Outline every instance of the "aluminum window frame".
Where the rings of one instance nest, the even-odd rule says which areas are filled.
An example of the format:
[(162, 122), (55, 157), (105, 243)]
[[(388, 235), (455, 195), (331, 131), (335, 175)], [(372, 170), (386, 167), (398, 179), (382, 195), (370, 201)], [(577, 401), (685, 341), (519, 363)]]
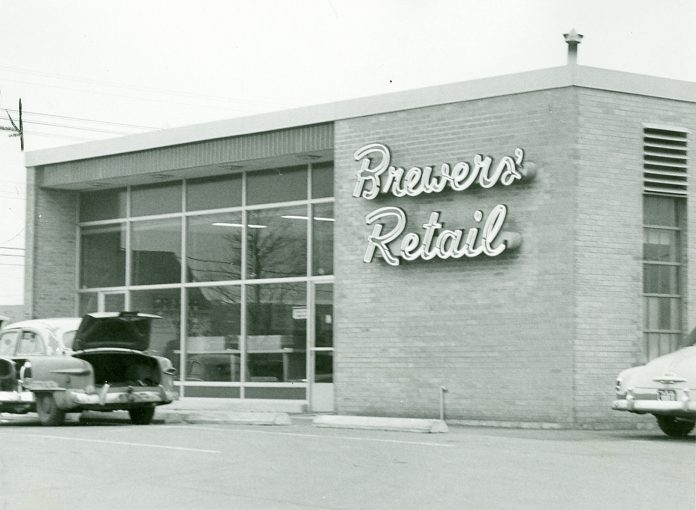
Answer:
[[(315, 333), (313, 327), (315, 310), (314, 285), (335, 282), (334, 274), (326, 275), (312, 275), (313, 253), (313, 221), (307, 221), (306, 274), (302, 276), (254, 279), (248, 278), (247, 271), (248, 212), (296, 206), (305, 208), (310, 219), (314, 206), (320, 204), (335, 203), (335, 196), (312, 198), (313, 164), (306, 163), (306, 199), (247, 205), (247, 176), (258, 170), (238, 171), (233, 173), (241, 174), (242, 205), (219, 208), (187, 210), (187, 193), (188, 183), (197, 179), (176, 179), (180, 184), (181, 211), (176, 212), (136, 216), (132, 215), (132, 185), (126, 186), (126, 216), (122, 217), (78, 222), (76, 226), (77, 243), (75, 294), (75, 309), (79, 312), (81, 295), (108, 292), (124, 292), (126, 307), (131, 308), (131, 291), (179, 289), (180, 293), (179, 328), (180, 372), (176, 384), (183, 398), (186, 386), (211, 387), (239, 387), (239, 399), (245, 399), (244, 387), (285, 388), (305, 388), (305, 402), (311, 398), (309, 389), (314, 371), (314, 351), (335, 351), (334, 347), (315, 347)], [(308, 314), (305, 343), (306, 349), (306, 378), (304, 382), (247, 382), (247, 299), (250, 286), (283, 283), (305, 283)], [(188, 288), (240, 286), (240, 324), (241, 332), (239, 341), (240, 361), (240, 381), (186, 381), (186, 337), (188, 325)], [(242, 213), (241, 278), (232, 280), (195, 282), (186, 281), (188, 218), (221, 213)], [(172, 283), (134, 285), (132, 278), (132, 228), (134, 224), (155, 220), (163, 220), (180, 219), (181, 247), (181, 268), (180, 281)], [(120, 286), (80, 288), (81, 254), (81, 243), (82, 229), (86, 227), (112, 225), (123, 224), (125, 228), (126, 272), (124, 285)], [(174, 184), (171, 180), (161, 185)]]

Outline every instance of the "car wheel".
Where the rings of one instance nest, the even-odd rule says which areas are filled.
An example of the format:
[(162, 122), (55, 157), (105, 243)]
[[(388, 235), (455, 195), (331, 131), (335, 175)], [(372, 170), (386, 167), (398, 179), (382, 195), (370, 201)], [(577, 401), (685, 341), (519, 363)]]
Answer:
[(667, 435), (673, 437), (683, 437), (689, 434), (693, 430), (696, 423), (694, 420), (682, 419), (671, 416), (656, 416), (659, 428)]
[(153, 419), (155, 412), (155, 406), (149, 407), (135, 407), (128, 410), (129, 415), (132, 423), (138, 425), (146, 425), (151, 423)]
[(36, 396), (36, 410), (41, 424), (47, 426), (58, 426), (63, 424), (65, 420), (65, 411), (59, 408), (52, 393), (38, 393)]

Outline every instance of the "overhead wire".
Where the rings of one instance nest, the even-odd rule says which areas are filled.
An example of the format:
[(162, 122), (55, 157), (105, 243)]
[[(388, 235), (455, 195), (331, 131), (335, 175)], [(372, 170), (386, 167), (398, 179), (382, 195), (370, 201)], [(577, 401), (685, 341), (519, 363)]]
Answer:
[(24, 119), (22, 123), (62, 128), (69, 129), (88, 131), (103, 133), (112, 134), (131, 134), (120, 131), (108, 130), (94, 128), (90, 128), (71, 125), (37, 121)]
[(163, 94), (185, 97), (196, 99), (204, 99), (227, 103), (234, 102), (249, 104), (253, 103), (264, 105), (279, 107), (285, 107), (289, 106), (287, 103), (272, 101), (240, 99), (232, 97), (186, 91), (145, 86), (128, 83), (120, 83), (103, 80), (99, 80), (71, 75), (41, 71), (0, 64), (0, 69), (11, 72), (38, 76), (82, 83), (89, 83), (117, 88), (135, 90), (152, 93)]
[(81, 136), (74, 136), (62, 134), (54, 133), (50, 133), (41, 131), (31, 130), (26, 130), (25, 128), (24, 133), (46, 137), (51, 137), (71, 139), (81, 141), (87, 141), (98, 140), (98, 138), (89, 137)]
[[(77, 88), (54, 84), (38, 83), (8, 78), (3, 78), (3, 81), (47, 87), (73, 91), (73, 92), (88, 93), (107, 96), (120, 97), (138, 101), (164, 103), (170, 105), (175, 105), (202, 108), (215, 109), (219, 110), (221, 108), (220, 104), (205, 104), (200, 102), (196, 103), (179, 101), (175, 101), (171, 99), (158, 96), (156, 97), (146, 97), (130, 94), (126, 94), (101, 90), (98, 91), (93, 88), (77, 89)], [(228, 110), (241, 111), (248, 111), (250, 110), (227, 105), (226, 107)]]
[[(49, 117), (52, 117), (70, 120), (75, 120), (93, 123), (103, 124), (127, 127), (156, 130), (157, 129), (161, 129), (155, 127), (121, 123), (119, 122), (105, 121), (101, 120), (76, 117), (40, 112), (35, 112), (23, 110), (23, 114), (37, 115)], [(14, 113), (19, 113), (19, 110), (9, 108), (4, 110)]]
[(11, 237), (5, 240), (0, 242), (0, 244), (4, 244), (3, 245), (12, 241), (24, 233), (26, 229), (25, 227), (22, 227), (18, 232)]

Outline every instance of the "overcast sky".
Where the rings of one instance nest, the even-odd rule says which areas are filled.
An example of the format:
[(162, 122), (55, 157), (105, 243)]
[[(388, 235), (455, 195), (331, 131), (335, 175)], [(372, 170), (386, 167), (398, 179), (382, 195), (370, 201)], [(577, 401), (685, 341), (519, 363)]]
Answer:
[[(566, 62), (566, 46), (561, 35), (574, 27), (586, 37), (579, 48), (579, 64), (696, 82), (696, 38), (693, 33), (696, 1), (688, 0), (418, 0), (241, 0), (237, 1), (121, 0), (116, 1), (0, 0), (0, 126), (8, 126), (6, 108), (13, 117), (21, 96), (25, 113), (26, 151), (287, 108), (562, 65)], [(18, 140), (0, 130), (0, 305), (22, 303), (24, 228), (24, 166)]]

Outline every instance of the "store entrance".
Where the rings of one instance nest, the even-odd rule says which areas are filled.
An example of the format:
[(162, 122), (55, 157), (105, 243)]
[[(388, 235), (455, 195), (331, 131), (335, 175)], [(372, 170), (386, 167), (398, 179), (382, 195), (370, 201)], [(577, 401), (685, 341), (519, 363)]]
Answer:
[(312, 300), (314, 304), (312, 317), (313, 331), (310, 348), (309, 367), (310, 382), (309, 389), (309, 401), (311, 410), (315, 412), (331, 412), (335, 410), (333, 376), (334, 372), (333, 353), (333, 283), (317, 283), (312, 285)]

